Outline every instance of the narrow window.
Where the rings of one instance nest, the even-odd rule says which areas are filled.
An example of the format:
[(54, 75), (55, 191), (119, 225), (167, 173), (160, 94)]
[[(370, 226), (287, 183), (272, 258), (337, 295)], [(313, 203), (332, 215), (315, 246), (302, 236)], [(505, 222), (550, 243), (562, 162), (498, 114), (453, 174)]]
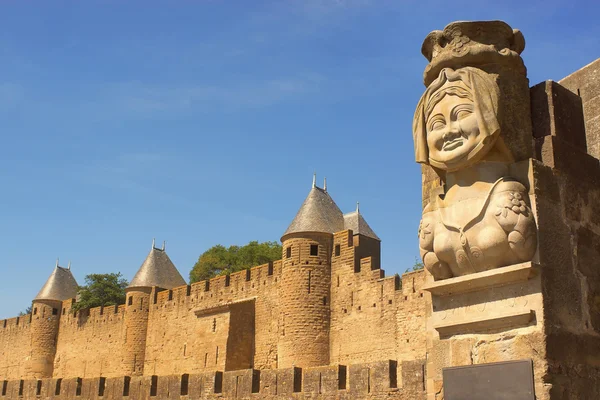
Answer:
[(335, 256), (340, 256), (341, 252), (341, 247), (338, 243), (335, 247)]
[(216, 332), (216, 318), (213, 318), (212, 328), (212, 332)]
[(225, 287), (229, 287), (230, 285), (230, 275), (226, 275), (225, 278)]
[(183, 351), (183, 355), (185, 358), (186, 354), (187, 346), (188, 345), (184, 344)]
[(4, 328), (8, 327), (7, 326), (7, 320), (4, 320), (3, 325)]
[(323, 305), (327, 305), (327, 297), (323, 297)]
[(291, 258), (291, 255), (292, 251), (291, 247), (292, 246), (286, 248), (286, 258)]
[(150, 392), (150, 396), (154, 397), (157, 396), (157, 389), (158, 377), (155, 375), (154, 374), (151, 378), (151, 385)]
[(218, 365), (219, 349), (217, 345), (216, 350), (215, 364)]
[(42, 381), (40, 380), (37, 381), (36, 390), (36, 396), (40, 396), (41, 395), (42, 385)]
[(268, 270), (268, 272), (267, 270), (269, 276), (272, 276), (274, 271), (273, 264), (271, 263), (269, 263)]
[(185, 396), (183, 395), (188, 395), (189, 379), (189, 374), (183, 374), (181, 377), (181, 383), (180, 388), (181, 386), (180, 395)]
[(37, 315), (37, 307), (35, 307), (33, 313), (35, 315)]
[(77, 396), (81, 396), (82, 388), (82, 378), (77, 378), (76, 395)]
[(18, 396), (23, 396), (24, 380), (20, 380), (19, 387)]
[(65, 315), (66, 314), (66, 310), (64, 307), (62, 310), (62, 315)]
[(207, 367), (208, 353), (205, 353), (204, 365), (205, 369)]
[(310, 247), (310, 256), (318, 256), (318, 248), (319, 246), (315, 244), (311, 244)]
[(106, 383), (106, 378), (104, 377), (100, 377), (99, 381), (98, 396), (102, 396), (103, 397), (104, 395)]
[(2, 396), (6, 396), (7, 391), (8, 381), (4, 380), (3, 382), (2, 391)]
[(53, 315), (58, 315), (58, 309), (54, 308), (53, 307), (52, 314)]
[(128, 397), (129, 396), (130, 388), (130, 383), (131, 379), (129, 376), (125, 376), (124, 378), (123, 387), (123, 395), (124, 397)]
[(173, 300), (173, 291), (171, 290), (169, 290), (168, 295), (168, 299), (169, 301)]
[(133, 298), (131, 295), (128, 300), (128, 305), (132, 305), (133, 303)]
[(58, 396), (61, 394), (61, 386), (62, 380), (60, 377), (58, 380), (57, 378), (55, 389), (55, 395)]
[(311, 271), (309, 271), (308, 274), (308, 292), (310, 295), (311, 291)]

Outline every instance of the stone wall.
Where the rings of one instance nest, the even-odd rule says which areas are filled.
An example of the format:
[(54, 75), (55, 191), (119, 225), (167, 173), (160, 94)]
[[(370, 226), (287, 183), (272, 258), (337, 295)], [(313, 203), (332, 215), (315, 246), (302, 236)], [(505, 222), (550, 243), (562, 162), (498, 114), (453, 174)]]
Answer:
[(401, 362), (387, 360), (371, 363), (308, 368), (293, 368), (270, 370), (241, 370), (229, 372), (216, 371), (194, 374), (159, 376), (101, 378), (84, 378), (29, 380), (14, 380), (0, 381), (1, 398), (8, 400), (19, 399), (64, 400), (87, 399), (121, 400), (128, 399), (144, 400), (155, 399), (178, 399), (182, 400), (203, 399), (378, 399), (425, 400), (423, 368), (423, 361)]
[(3, 320), (0, 321), (0, 376), (6, 379), (17, 379), (25, 376), (25, 370), (26, 362), (31, 353), (31, 314)]
[(560, 85), (568, 89), (581, 98), (582, 106), (585, 119), (585, 126), (587, 142), (587, 153), (596, 158), (600, 158), (600, 59), (598, 59), (579, 70), (559, 81)]
[(361, 242), (352, 237), (352, 231), (344, 231), (334, 234), (334, 247), (339, 246), (339, 256), (334, 249), (332, 260), (331, 317), (330, 344), (331, 363), (368, 362), (385, 359), (394, 359), (405, 360), (425, 358), (426, 301), (420, 289), (424, 285), (423, 271), (406, 274), (401, 279), (397, 276), (385, 277), (384, 271), (380, 269), (378, 264), (374, 265), (371, 257), (358, 259), (359, 255), (364, 255), (365, 251), (356, 246)]
[(593, 104), (598, 101), (599, 78), (598, 69), (600, 65), (597, 61), (561, 81), (578, 88), (581, 97), (551, 80), (532, 87), (532, 104), (546, 116), (539, 120), (534, 131), (537, 161), (533, 162), (535, 183), (536, 201), (538, 205), (539, 255), (542, 267), (542, 283), (544, 299), (546, 346), (548, 365), (547, 379), (551, 398), (591, 399), (600, 397), (600, 363), (596, 352), (600, 345), (600, 239), (600, 162), (597, 157), (598, 132), (594, 124), (598, 119), (598, 108), (594, 112)]
[[(248, 270), (177, 288), (156, 292), (151, 300), (144, 375), (167, 375), (175, 373), (198, 373), (208, 370), (237, 368), (245, 362), (241, 360), (226, 365), (226, 359), (233, 356), (233, 352), (246, 353), (251, 351), (251, 357), (243, 356), (252, 359), (254, 367), (259, 369), (276, 367), (277, 355), (278, 316), (278, 284), (281, 274), (281, 261), (270, 264), (261, 265)], [(239, 312), (233, 311), (236, 317), (235, 324), (231, 325), (231, 308), (226, 306), (252, 300), (252, 310), (244, 310), (237, 306)], [(253, 333), (253, 338), (239, 343), (232, 342), (232, 334), (239, 336), (240, 331)]]
[(64, 301), (60, 318), (58, 339), (56, 345), (56, 352), (53, 377), (69, 378), (78, 377), (82, 378), (103, 376), (110, 377), (122, 375), (122, 349), (124, 341), (124, 322), (125, 306), (111, 306), (80, 310), (76, 313), (71, 310), (72, 300)]

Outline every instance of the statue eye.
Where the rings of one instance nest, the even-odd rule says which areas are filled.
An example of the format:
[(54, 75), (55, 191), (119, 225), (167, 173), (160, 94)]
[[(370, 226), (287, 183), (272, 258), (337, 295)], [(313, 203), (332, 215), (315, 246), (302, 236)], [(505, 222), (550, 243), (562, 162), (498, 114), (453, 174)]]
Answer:
[(465, 108), (460, 108), (462, 109), (458, 109), (455, 113), (456, 120), (460, 120), (472, 114), (472, 110)]
[(437, 118), (430, 122), (430, 129), (431, 131), (441, 129), (445, 127), (445, 123), (441, 118)]

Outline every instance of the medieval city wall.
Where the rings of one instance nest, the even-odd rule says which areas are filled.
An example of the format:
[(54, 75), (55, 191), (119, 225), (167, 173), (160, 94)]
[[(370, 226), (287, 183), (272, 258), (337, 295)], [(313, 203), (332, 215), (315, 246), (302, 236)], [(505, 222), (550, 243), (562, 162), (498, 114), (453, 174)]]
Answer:
[(31, 354), (31, 314), (21, 316), (0, 321), (0, 375), (6, 379), (17, 379), (25, 375), (25, 362)]
[[(235, 352), (251, 352), (255, 368), (272, 368), (276, 367), (278, 316), (278, 281), (281, 274), (281, 261), (255, 267), (251, 269), (173, 289), (156, 292), (154, 301), (151, 300), (144, 375), (168, 375), (174, 373), (196, 373), (208, 370), (236, 368), (240, 365), (225, 365), (225, 360)], [(238, 320), (233, 327), (239, 329), (231, 331), (230, 317), (231, 309), (224, 306), (245, 301), (252, 301), (254, 313), (242, 313), (243, 318), (256, 318), (252, 327), (254, 335), (252, 340), (247, 340), (240, 343), (232, 343), (233, 337), (248, 331), (242, 328), (246, 326)], [(235, 348), (228, 349), (228, 344), (234, 344)], [(252, 346), (245, 350), (239, 346)]]
[(213, 371), (204, 373), (162, 376), (149, 376), (106, 378), (83, 378), (30, 380), (14, 380), (0, 381), (2, 392), (0, 398), (13, 399), (71, 400), (80, 399), (94, 400), (98, 399), (111, 400), (135, 399), (139, 400), (162, 399), (178, 399), (182, 400), (235, 398), (240, 399), (379, 399), (416, 400), (425, 400), (423, 363), (418, 361), (396, 363), (398, 362), (387, 360), (372, 363), (306, 368), (292, 368), (269, 370), (259, 370), (251, 369), (226, 372)]
[(123, 346), (125, 330), (123, 321), (125, 312), (125, 305), (100, 307), (85, 309), (75, 312), (71, 311), (72, 300), (63, 301), (63, 306), (60, 319), (53, 376), (65, 378), (80, 377), (85, 378), (103, 376), (112, 377), (122, 375), (121, 367), (122, 365), (121, 354)]
[(339, 246), (339, 256), (336, 248), (332, 259), (331, 318), (330, 345), (331, 363), (368, 362), (386, 359), (408, 360), (425, 358), (426, 322), (425, 324), (426, 299), (420, 289), (424, 284), (424, 271), (403, 274), (402, 279), (397, 276), (385, 277), (384, 271), (380, 269), (378, 263), (374, 265), (371, 257), (360, 259), (356, 258), (361, 246), (355, 247), (352, 231), (342, 231), (334, 235), (334, 246)]

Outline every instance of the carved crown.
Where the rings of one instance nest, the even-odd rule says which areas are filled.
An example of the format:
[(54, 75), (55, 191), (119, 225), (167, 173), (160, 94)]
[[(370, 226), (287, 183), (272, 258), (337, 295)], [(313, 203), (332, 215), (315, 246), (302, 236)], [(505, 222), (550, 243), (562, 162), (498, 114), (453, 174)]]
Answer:
[(470, 22), (460, 21), (448, 24), (443, 31), (436, 30), (430, 33), (425, 39), (421, 48), (422, 53), (429, 61), (424, 73), (424, 82), (427, 87), (438, 75), (441, 70), (447, 67), (455, 69), (467, 66), (478, 67), (493, 64), (509, 67), (517, 72), (526, 76), (526, 69), (520, 55), (525, 46), (525, 41), (521, 32), (502, 21), (476, 21)]

